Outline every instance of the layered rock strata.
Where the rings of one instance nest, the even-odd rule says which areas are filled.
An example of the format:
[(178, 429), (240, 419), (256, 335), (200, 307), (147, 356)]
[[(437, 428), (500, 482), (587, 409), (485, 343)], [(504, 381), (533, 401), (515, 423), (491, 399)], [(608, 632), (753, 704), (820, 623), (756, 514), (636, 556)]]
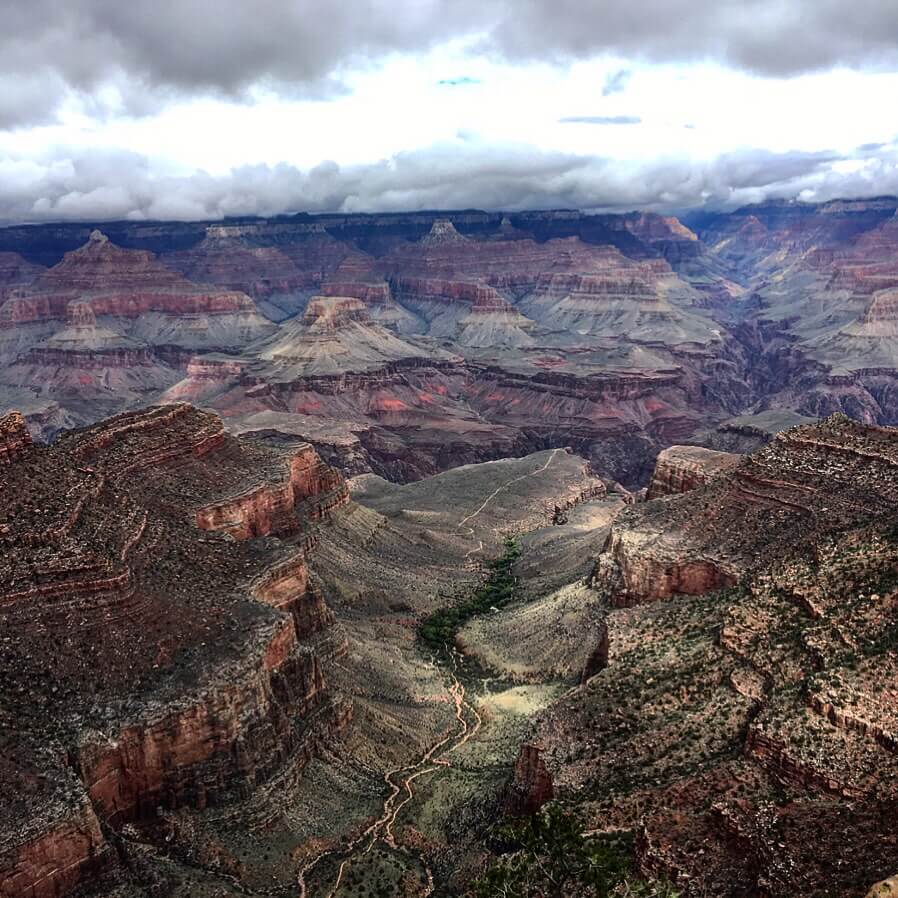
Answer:
[[(685, 497), (664, 502), (651, 502), (628, 509), (615, 524), (593, 578), (622, 604), (660, 599), (679, 594), (700, 594), (732, 584), (762, 560), (769, 561), (796, 539), (883, 513), (896, 490), (890, 474), (896, 458), (890, 430), (858, 426), (845, 416), (835, 416), (818, 425), (806, 425), (781, 432), (765, 448), (740, 462), (718, 459), (729, 470), (709, 480), (695, 499)], [(701, 513), (684, 517), (681, 510), (692, 501), (701, 501)]]
[(538, 812), (543, 805), (554, 798), (554, 790), (551, 776), (541, 756), (539, 747), (531, 744), (523, 744), (520, 749), (515, 763), (513, 780), (508, 790), (505, 801), (505, 811), (512, 816), (527, 816)]
[(649, 485), (646, 498), (650, 500), (663, 496), (687, 492), (704, 484), (737, 466), (741, 459), (740, 455), (733, 453), (725, 453), (694, 446), (672, 446), (659, 453), (652, 479)]
[(684, 894), (724, 896), (822, 894), (853, 898), (898, 867), (898, 831), (894, 815), (898, 794), (895, 635), (898, 505), (898, 430), (867, 426), (838, 416), (781, 432), (763, 449), (695, 489), (628, 507), (618, 519), (595, 578), (606, 613), (591, 675), (538, 720), (533, 732), (561, 800), (583, 799), (592, 826), (629, 829), (636, 835), (637, 863), (644, 872), (669, 877)]
[(67, 254), (61, 262), (43, 273), (30, 285), (10, 291), (0, 310), (0, 330), (18, 330), (23, 336), (31, 332), (34, 342), (53, 329), (53, 323), (67, 320), (69, 303), (86, 304), (99, 321), (119, 335), (155, 345), (215, 349), (238, 347), (271, 331), (273, 327), (259, 315), (251, 299), (244, 293), (200, 286), (192, 283), (159, 262), (149, 252), (122, 249), (112, 244), (104, 234), (95, 230), (83, 247)]
[[(309, 587), (305, 555), (315, 545), (310, 523), (348, 500), (344, 483), (307, 445), (275, 452), (225, 435), (220, 419), (184, 404), (131, 413), (62, 437), (51, 447), (30, 445), (16, 416), (3, 419), (4, 464), (0, 478), (0, 540), (3, 544), (0, 611), (0, 719), (16, 725), (3, 727), (0, 844), (0, 893), (57, 898), (96, 883), (99, 876), (127, 878), (107, 840), (126, 823), (153, 821), (161, 809), (196, 808), (244, 800), (274, 775), (298, 775), (320, 745), (344, 725), (347, 709), (328, 691), (314, 639), (333, 622), (319, 592)], [(241, 504), (246, 495), (261, 497), (256, 503)]]

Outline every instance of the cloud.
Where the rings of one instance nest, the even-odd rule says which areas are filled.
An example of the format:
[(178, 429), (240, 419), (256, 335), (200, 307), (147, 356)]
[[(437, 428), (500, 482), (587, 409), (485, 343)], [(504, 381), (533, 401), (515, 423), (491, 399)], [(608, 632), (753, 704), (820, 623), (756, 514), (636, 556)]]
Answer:
[[(295, 97), (327, 97), (340, 90), (347, 71), (374, 65), (391, 54), (423, 52), (450, 39), (479, 37), (479, 51), (511, 60), (568, 61), (605, 53), (652, 62), (712, 60), (765, 75), (785, 76), (837, 66), (872, 67), (898, 65), (898, 4), (886, 0), (727, 0), (535, 0), (255, 0), (154, 0), (153, 4), (115, 0), (32, 0), (5, 4), (0, 42), (0, 77), (4, 85), (0, 127), (8, 128), (48, 119), (68, 96), (95, 97), (103, 88), (116, 90), (126, 113), (154, 109), (176, 97), (210, 93), (244, 100), (259, 86)], [(617, 93), (626, 83), (626, 68), (606, 81), (604, 92)]]
[[(33, 105), (33, 120), (44, 120), (71, 93), (89, 96), (110, 85), (121, 94), (126, 112), (176, 97), (211, 94), (245, 100), (252, 88), (261, 86), (291, 97), (326, 97), (341, 89), (341, 76), (351, 67), (364, 67), (394, 52), (422, 51), (447, 38), (488, 26), (491, 20), (475, 0), (252, 0), (156, 0), (152, 3), (125, 3), (115, 0), (32, 0), (5, 6), (0, 41), (0, 73), (6, 94), (9, 77), (38, 79), (48, 94)], [(0, 105), (0, 128), (20, 124), (20, 114), (6, 115)]]
[(612, 125), (631, 125), (640, 124), (642, 121), (641, 117), (628, 115), (600, 116), (568, 116), (560, 118), (558, 122), (566, 124), (570, 123), (579, 124)]
[(849, 5), (842, 0), (643, 0), (637, 4), (629, 0), (514, 0), (514, 15), (504, 16), (489, 35), (492, 45), (510, 59), (584, 58), (603, 52), (654, 62), (680, 62), (712, 60), (766, 76), (787, 76), (839, 66), (870, 68), (898, 65), (898, 5), (890, 0), (857, 0)]
[(0, 222), (60, 220), (165, 219), (172, 220), (213, 219), (237, 215), (268, 215), (300, 211), (396, 211), (441, 208), (527, 209), (560, 207), (617, 211), (638, 208), (665, 211), (701, 207), (728, 208), (777, 196), (824, 200), (840, 196), (867, 196), (898, 192), (898, 152), (895, 148), (873, 155), (742, 150), (705, 163), (680, 158), (637, 164), (586, 156), (541, 152), (523, 145), (484, 147), (454, 142), (398, 155), (371, 165), (341, 167), (330, 161), (305, 172), (287, 164), (242, 166), (221, 177), (201, 172), (178, 176), (156, 170), (152, 162), (139, 154), (116, 151), (81, 155), (58, 149), (38, 160), (0, 157)]

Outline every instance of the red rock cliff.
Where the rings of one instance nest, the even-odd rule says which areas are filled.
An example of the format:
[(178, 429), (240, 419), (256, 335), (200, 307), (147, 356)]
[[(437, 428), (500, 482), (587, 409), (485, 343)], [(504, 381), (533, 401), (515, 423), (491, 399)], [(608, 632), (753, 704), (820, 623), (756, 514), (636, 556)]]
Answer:
[(652, 479), (646, 496), (649, 500), (663, 496), (688, 492), (706, 483), (714, 477), (732, 469), (741, 461), (741, 455), (721, 452), (693, 446), (672, 446), (659, 453)]
[(5, 418), (5, 456), (16, 460), (0, 469), (0, 632), (15, 635), (0, 654), (0, 779), (16, 786), (0, 792), (0, 894), (56, 898), (91, 884), (93, 877), (116, 860), (103, 837), (103, 828), (155, 817), (158, 808), (202, 807), (242, 800), (275, 775), (295, 780), (322, 743), (340, 731), (349, 711), (327, 691), (321, 659), (305, 640), (329, 626), (333, 617), (307, 581), (305, 554), (315, 546), (311, 535), (299, 545), (248, 539), (265, 526), (249, 512), (241, 521), (243, 542), (196, 527), (197, 509), (231, 508), (227, 495), (287, 495), (282, 514), (306, 525), (345, 498), (344, 482), (306, 447), (287, 454), (227, 437), (218, 418), (182, 404), (123, 415), (93, 427), (64, 435), (51, 446), (27, 448), (19, 417)]
[(515, 765), (513, 780), (506, 795), (505, 806), (506, 813), (515, 816), (533, 815), (546, 803), (554, 798), (554, 791), (552, 778), (540, 754), (540, 748), (531, 744), (523, 744), (520, 749)]

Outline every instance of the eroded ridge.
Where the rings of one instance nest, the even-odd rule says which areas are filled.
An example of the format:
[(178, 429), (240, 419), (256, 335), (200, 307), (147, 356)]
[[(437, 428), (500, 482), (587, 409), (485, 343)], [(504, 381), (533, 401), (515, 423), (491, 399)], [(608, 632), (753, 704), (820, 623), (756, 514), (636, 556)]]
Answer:
[(598, 828), (626, 827), (636, 833), (637, 860), (643, 871), (668, 875), (686, 894), (857, 895), (898, 868), (895, 808), (898, 801), (898, 666), (895, 655), (898, 596), (898, 430), (861, 425), (840, 415), (783, 432), (765, 448), (694, 489), (630, 506), (617, 520), (591, 580), (607, 602), (587, 682), (565, 695), (535, 729), (560, 797), (584, 796)]
[[(676, 496), (633, 506), (615, 523), (593, 577), (608, 590), (613, 602), (622, 606), (683, 594), (697, 595), (735, 583), (744, 573), (776, 557), (797, 539), (845, 528), (888, 514), (898, 499), (898, 446), (894, 429), (864, 426), (840, 414), (814, 425), (803, 425), (780, 433), (766, 448), (734, 465), (730, 458), (702, 490), (686, 499)], [(662, 454), (654, 483), (668, 479), (670, 452)], [(689, 505), (691, 514), (683, 514), (684, 503)]]
[[(275, 775), (297, 777), (322, 742), (345, 725), (349, 708), (327, 690), (319, 645), (334, 621), (320, 594), (309, 585), (305, 558), (316, 542), (310, 526), (347, 498), (343, 480), (306, 445), (279, 452), (226, 436), (217, 416), (180, 404), (124, 415), (63, 437), (52, 446), (31, 445), (14, 415), (3, 420), (4, 461), (0, 473), (0, 689), (2, 809), (0, 816), (0, 894), (55, 896), (120, 875), (119, 862), (110, 842), (125, 823), (153, 820), (161, 809), (198, 808), (240, 800)], [(253, 496), (255, 501), (236, 505), (234, 497)]]

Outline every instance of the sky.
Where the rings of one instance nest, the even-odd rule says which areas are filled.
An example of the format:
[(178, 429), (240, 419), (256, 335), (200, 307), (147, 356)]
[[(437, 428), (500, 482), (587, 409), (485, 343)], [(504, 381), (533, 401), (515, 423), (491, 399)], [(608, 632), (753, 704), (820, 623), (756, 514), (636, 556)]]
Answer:
[(595, 210), (730, 208), (775, 197), (816, 201), (898, 192), (898, 2), (894, 0), (456, 0), (27, 0), (0, 0), (0, 221), (191, 219), (304, 211), (355, 212), (474, 208), (510, 210), (559, 207)]

